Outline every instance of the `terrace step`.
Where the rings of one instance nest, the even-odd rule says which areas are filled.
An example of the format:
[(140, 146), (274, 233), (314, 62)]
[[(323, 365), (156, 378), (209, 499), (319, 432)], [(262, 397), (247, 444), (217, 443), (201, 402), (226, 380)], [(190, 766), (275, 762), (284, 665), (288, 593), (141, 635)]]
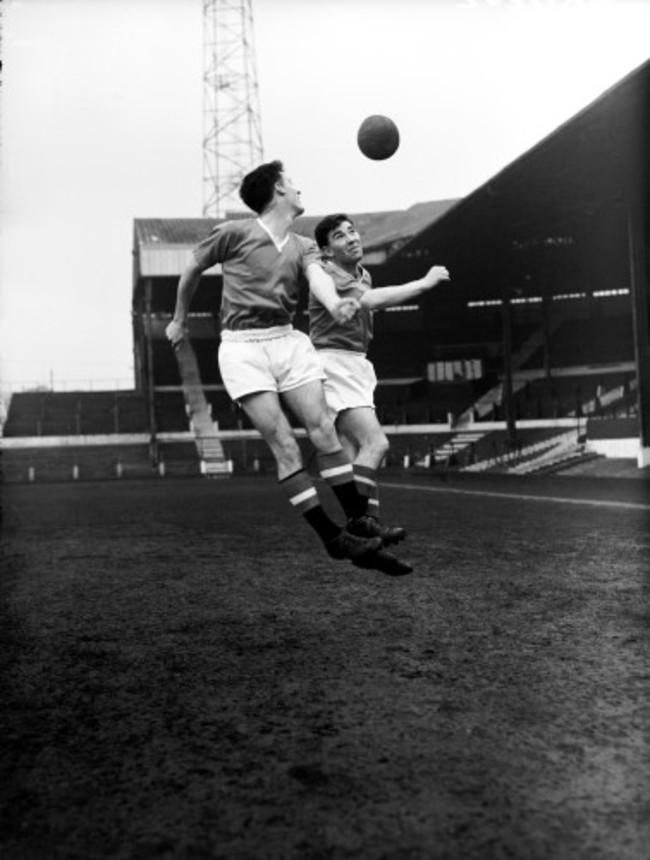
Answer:
[(486, 435), (486, 431), (481, 430), (473, 431), (468, 430), (458, 432), (451, 438), (435, 449), (434, 454), (435, 461), (446, 461), (451, 456), (459, 453), (465, 450), (471, 445), (477, 442)]
[(585, 447), (583, 443), (576, 441), (575, 431), (570, 431), (554, 438), (546, 445), (538, 445), (536, 451), (526, 453), (533, 455), (528, 457), (522, 450), (525, 459), (519, 458), (517, 464), (506, 469), (511, 474), (531, 474), (538, 473), (548, 468), (585, 452)]
[(175, 350), (181, 379), (186, 410), (200, 460), (201, 474), (210, 477), (225, 477), (231, 475), (231, 469), (226, 459), (220, 439), (216, 436), (218, 428), (212, 418), (211, 407), (206, 399), (195, 352), (189, 340), (184, 340)]

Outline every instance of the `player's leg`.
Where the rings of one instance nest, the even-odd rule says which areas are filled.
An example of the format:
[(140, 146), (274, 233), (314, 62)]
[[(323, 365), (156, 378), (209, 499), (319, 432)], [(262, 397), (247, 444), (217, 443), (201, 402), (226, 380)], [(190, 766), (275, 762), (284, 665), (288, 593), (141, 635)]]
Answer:
[(379, 498), (377, 480), (377, 473), (389, 449), (389, 442), (377, 418), (374, 408), (368, 407), (354, 407), (339, 412), (336, 421), (337, 431), (346, 449), (354, 451), (353, 461), (355, 474), (360, 490), (369, 500), (368, 513), (379, 519)]
[(304, 333), (294, 330), (290, 334), (270, 346), (268, 352), (271, 357), (274, 375), (278, 383), (278, 389), (285, 403), (305, 429), (316, 450), (319, 470), (322, 476), (330, 486), (349, 520), (358, 520), (365, 515), (366, 499), (358, 493), (350, 460), (343, 451), (334, 426), (333, 415), (327, 407), (322, 387), (326, 377), (321, 359), (309, 339)]
[(379, 468), (389, 449), (388, 440), (379, 422), (374, 408), (363, 406), (343, 410), (338, 415), (336, 425), (340, 436), (348, 440), (348, 445), (356, 450), (354, 465), (355, 476), (360, 492), (368, 497), (367, 514), (378, 523), (377, 532), (387, 544), (396, 543), (406, 538), (406, 531), (402, 527), (379, 524), (379, 497), (377, 477)]
[[(305, 428), (317, 451), (317, 459), (321, 475), (331, 487), (349, 517), (346, 530), (359, 537), (380, 539), (381, 543), (395, 543), (395, 537), (389, 526), (384, 526), (365, 514), (367, 500), (358, 492), (352, 465), (342, 449), (330, 412), (326, 406), (320, 382), (306, 384), (283, 394), (285, 401)], [(391, 576), (401, 576), (412, 572), (413, 567), (382, 548), (374, 554), (368, 554), (353, 562), (359, 567), (378, 570)]]
[[(341, 432), (338, 422), (338, 419), (335, 419), (335, 425), (341, 445), (347, 457), (354, 465), (358, 452), (358, 448), (354, 440), (348, 437), (345, 433)], [(357, 488), (361, 491), (361, 487)], [(366, 492), (364, 495), (368, 495)]]
[(368, 514), (379, 519), (379, 501), (377, 479), (377, 472), (389, 448), (389, 443), (378, 420), (374, 409), (369, 407), (356, 407), (343, 410), (338, 415), (336, 421), (337, 431), (346, 450), (354, 450), (353, 467), (360, 492), (368, 498)]
[(324, 511), (313, 482), (303, 466), (301, 453), (293, 431), (282, 408), (277, 392), (265, 391), (246, 395), (241, 401), (242, 406), (252, 423), (267, 443), (277, 463), (279, 483), (287, 495), (291, 504), (304, 518), (320, 537), (329, 555), (337, 559), (347, 558), (358, 561), (377, 550), (381, 543), (375, 535), (374, 540), (352, 535), (331, 520)]
[(241, 406), (255, 427), (268, 445), (276, 461), (278, 480), (282, 481), (303, 467), (302, 455), (293, 431), (281, 406), (278, 394), (273, 391), (261, 391), (246, 396), (240, 399)]
[(349, 520), (359, 519), (366, 513), (367, 499), (358, 492), (351, 461), (343, 450), (331, 414), (326, 405), (321, 380), (314, 380), (282, 392), (282, 397), (289, 408), (306, 431), (317, 453), (317, 462), (320, 474), (331, 488)]
[[(276, 460), (279, 480), (291, 503), (318, 534), (331, 557), (357, 559), (374, 550), (380, 541), (360, 540), (335, 524), (326, 516), (310, 477), (303, 468), (301, 453), (292, 429), (281, 407), (277, 391), (277, 372), (272, 360), (268, 342), (263, 342), (239, 333), (223, 332), (219, 353), (219, 364), (224, 384), (231, 398), (240, 402), (255, 427), (266, 441)], [(276, 351), (282, 352), (283, 336), (269, 342), (276, 345)]]
[[(331, 487), (348, 516), (348, 524), (336, 540), (345, 546), (346, 557), (350, 557), (355, 565), (380, 571), (394, 577), (411, 572), (412, 568), (382, 548), (382, 540), (374, 531), (370, 532), (366, 526), (373, 521), (364, 515), (366, 500), (358, 493), (351, 464), (343, 452), (334, 425), (332, 415), (325, 402), (322, 385), (325, 376), (321, 362), (309, 339), (302, 332), (292, 331), (289, 335), (267, 344), (265, 348), (275, 380), (285, 402), (306, 430), (316, 450), (321, 474)], [(374, 552), (357, 552), (356, 548), (349, 545), (355, 535), (364, 541), (364, 546), (368, 546), (377, 541)], [(335, 554), (330, 544), (327, 551), (335, 557), (342, 557)]]
[(393, 543), (405, 537), (405, 530), (381, 526), (378, 522), (376, 472), (387, 450), (388, 442), (376, 417), (374, 406), (374, 393), (377, 381), (373, 366), (363, 354), (344, 350), (323, 350), (319, 353), (326, 376), (323, 387), (326, 401), (332, 414), (337, 414), (336, 429), (343, 448), (353, 462), (356, 481), (360, 491), (368, 500), (366, 515), (370, 514), (372, 521), (361, 524), (366, 533), (381, 534), (387, 543)]

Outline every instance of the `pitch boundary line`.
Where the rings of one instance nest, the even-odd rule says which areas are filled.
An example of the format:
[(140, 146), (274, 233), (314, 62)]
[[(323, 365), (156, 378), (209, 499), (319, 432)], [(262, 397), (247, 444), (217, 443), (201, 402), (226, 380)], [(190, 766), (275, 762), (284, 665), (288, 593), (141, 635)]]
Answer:
[(650, 511), (650, 505), (641, 503), (628, 502), (612, 500), (582, 499), (552, 496), (482, 490), (465, 489), (449, 487), (439, 487), (381, 482), (380, 486), (398, 489), (419, 490), (427, 492), (448, 493), (463, 495), (471, 495), (520, 500), (543, 501), (577, 505)]

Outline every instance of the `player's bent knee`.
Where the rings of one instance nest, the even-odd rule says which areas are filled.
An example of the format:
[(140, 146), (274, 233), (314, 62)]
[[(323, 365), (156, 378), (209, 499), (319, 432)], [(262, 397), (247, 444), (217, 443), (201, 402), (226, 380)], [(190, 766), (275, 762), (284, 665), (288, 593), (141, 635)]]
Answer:
[(289, 464), (301, 463), (301, 453), (297, 442), (293, 434), (278, 431), (277, 428), (273, 430), (268, 430), (262, 434), (278, 463)]
[(389, 442), (386, 436), (383, 433), (373, 438), (366, 446), (368, 452), (377, 463), (381, 463), (381, 462), (389, 452), (390, 446)]
[(387, 455), (390, 449), (390, 444), (388, 439), (383, 433), (381, 437), (378, 441), (378, 453), (381, 454), (382, 458)]
[(331, 450), (340, 446), (338, 435), (333, 420), (328, 416), (324, 416), (320, 421), (309, 426), (306, 429), (311, 442), (317, 450)]

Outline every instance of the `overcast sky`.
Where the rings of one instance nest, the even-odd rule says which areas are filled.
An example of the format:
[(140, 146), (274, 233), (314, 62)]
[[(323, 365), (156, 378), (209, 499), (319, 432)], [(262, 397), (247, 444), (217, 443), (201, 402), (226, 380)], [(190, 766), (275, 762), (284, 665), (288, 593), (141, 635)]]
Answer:
[[(3, 387), (74, 380), (106, 388), (132, 380), (131, 300), (133, 219), (202, 216), (202, 0), (3, 0), (2, 163), (2, 229), (0, 299), (0, 377)], [(300, 188), (309, 215), (336, 210), (356, 212), (409, 207), (416, 202), (462, 196), (469, 193), (649, 58), (650, 4), (644, 0), (252, 0), (265, 159), (281, 158)], [(402, 145), (390, 161), (369, 162), (356, 149), (356, 129), (365, 115), (390, 114), (400, 127)]]

